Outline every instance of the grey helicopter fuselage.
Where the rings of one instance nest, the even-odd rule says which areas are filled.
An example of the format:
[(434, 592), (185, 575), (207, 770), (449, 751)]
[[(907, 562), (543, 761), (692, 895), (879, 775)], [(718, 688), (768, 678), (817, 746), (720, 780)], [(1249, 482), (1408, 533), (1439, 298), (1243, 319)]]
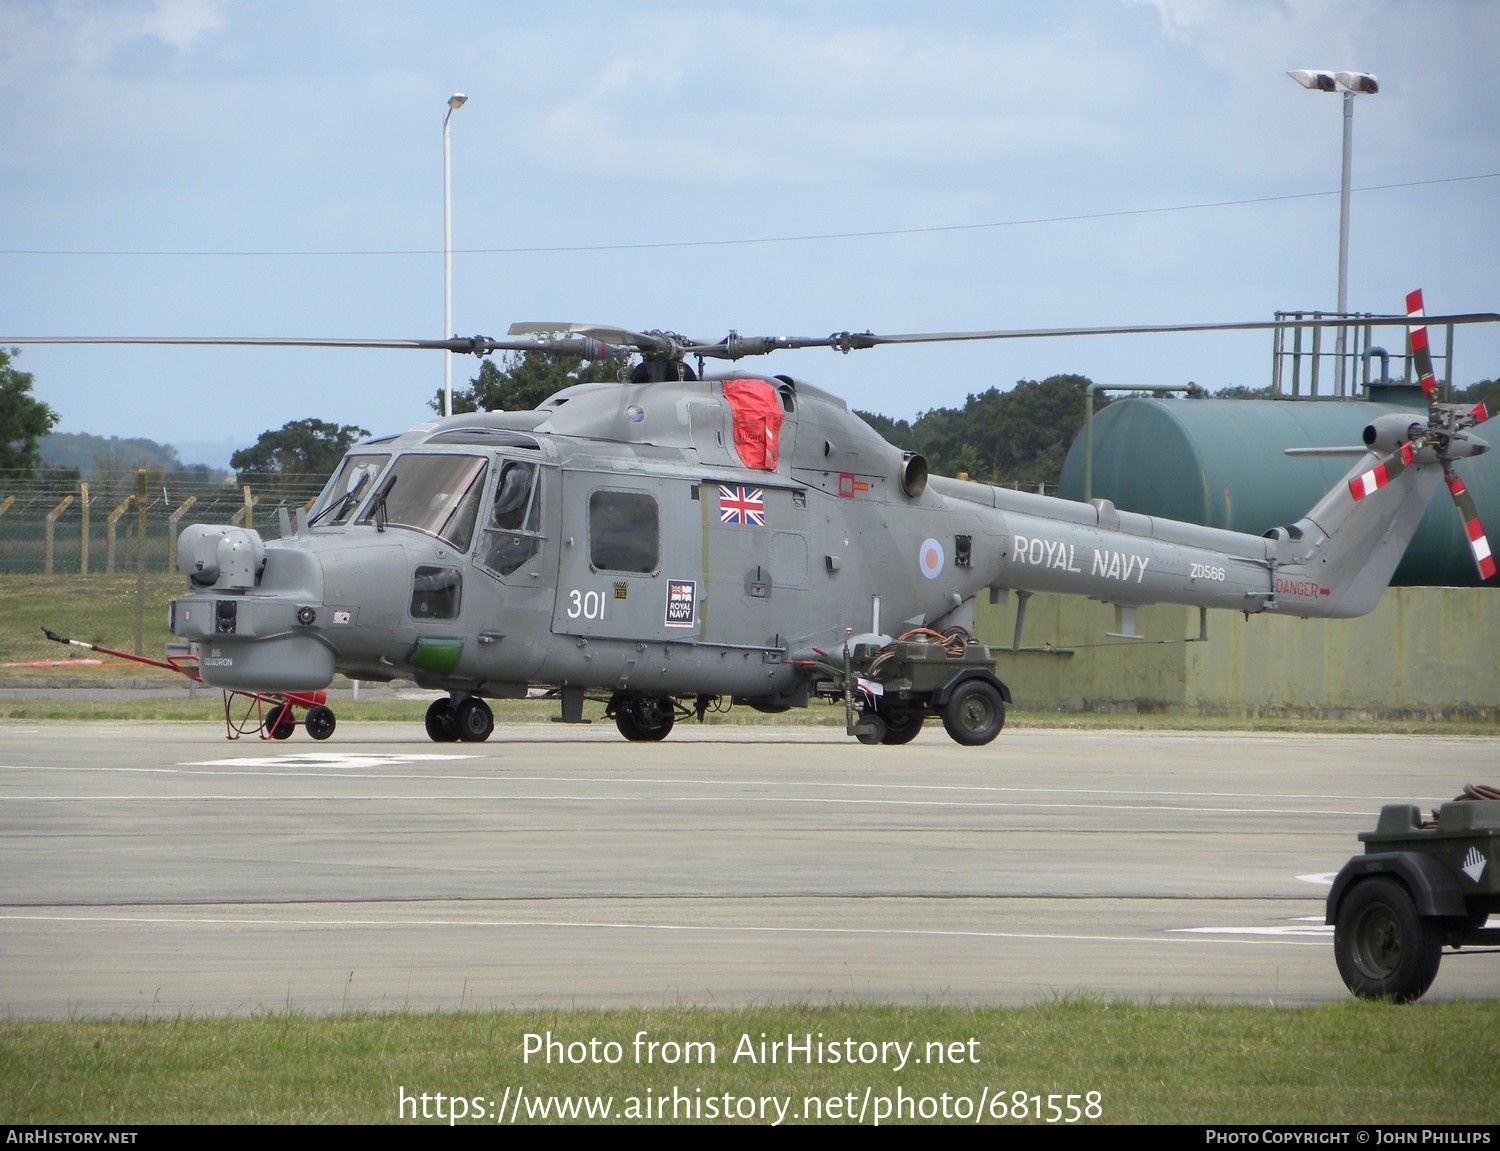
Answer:
[[(889, 445), (835, 396), (789, 377), (728, 376), (649, 383), (577, 385), (532, 411), (481, 413), (438, 419), (352, 449), (308, 514), (283, 515), (283, 538), (264, 542), (253, 530), (198, 526), (183, 532), (178, 561), (194, 588), (172, 604), (172, 631), (198, 645), (204, 681), (240, 691), (302, 691), (325, 687), (336, 673), (369, 681), (401, 677), (463, 697), (518, 697), (534, 686), (669, 698), (726, 696), (773, 708), (807, 702), (809, 661), (834, 654), (850, 635), (884, 636), (917, 626), (969, 625), (978, 595), (1055, 590), (1132, 608), (1158, 602), (1313, 616), (1353, 616), (1373, 608), (1443, 472), (1419, 454), (1407, 476), (1359, 504), (1342, 483), (1296, 524), (1254, 536), (1117, 511), (1105, 500), (1077, 503), (928, 475), (922, 458)], [(1393, 426), (1366, 434), (1372, 453), (1391, 450), (1407, 430)], [(758, 392), (776, 411), (745, 412), (729, 390)]]

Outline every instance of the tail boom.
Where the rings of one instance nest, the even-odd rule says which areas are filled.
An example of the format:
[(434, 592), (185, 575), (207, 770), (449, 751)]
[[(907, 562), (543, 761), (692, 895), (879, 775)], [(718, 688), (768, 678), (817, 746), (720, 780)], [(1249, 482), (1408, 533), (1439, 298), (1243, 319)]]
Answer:
[[(1301, 520), (1258, 536), (1121, 511), (1104, 499), (1082, 504), (937, 477), (930, 480), (933, 490), (953, 502), (981, 503), (1000, 516), (986, 521), (986, 531), (999, 545), (998, 563), (978, 575), (991, 589), (1074, 594), (1123, 606), (1172, 603), (1249, 612), (1274, 611), (1306, 617), (1348, 618), (1364, 614), (1376, 607), (1443, 477), (1443, 468), (1431, 451), (1418, 449), (1395, 468), (1370, 452)], [(1380, 470), (1380, 482), (1366, 479)]]

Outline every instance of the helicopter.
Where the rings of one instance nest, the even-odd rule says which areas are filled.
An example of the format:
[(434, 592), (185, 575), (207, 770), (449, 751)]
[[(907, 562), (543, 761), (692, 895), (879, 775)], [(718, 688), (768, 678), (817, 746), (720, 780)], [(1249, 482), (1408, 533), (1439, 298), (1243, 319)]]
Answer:
[[(539, 688), (560, 701), (560, 722), (582, 723), (584, 700), (599, 700), (627, 741), (660, 741), (678, 721), (736, 704), (778, 713), (823, 696), (844, 700), (847, 732), (868, 744), (906, 744), (935, 716), (958, 744), (982, 747), (1000, 734), (1011, 698), (990, 650), (973, 638), (976, 598), (1018, 596), (1017, 634), (1030, 592), (1060, 592), (1114, 604), (1117, 636), (1135, 638), (1138, 607), (1160, 603), (1310, 617), (1354, 617), (1373, 610), (1438, 486), (1445, 482), (1465, 522), (1480, 572), (1494, 574), (1494, 558), (1453, 462), (1488, 450), (1472, 429), (1493, 414), (1483, 401), (1466, 410), (1438, 403), (1419, 292), (1404, 315), (1374, 319), (1407, 324), (1429, 411), (1379, 415), (1363, 432), (1358, 462), (1303, 518), (1257, 536), (1130, 513), (1101, 498), (1082, 503), (930, 474), (923, 456), (888, 444), (840, 398), (792, 375), (704, 372), (705, 363), (815, 346), (846, 352), (889, 344), (1113, 333), (1267, 329), (1279, 322), (881, 335), (843, 331), (826, 337), (742, 337), (700, 343), (671, 332), (574, 323), (517, 323), (505, 341), (482, 337), (414, 341), (138, 339), (104, 341), (430, 348), (481, 355), (515, 350), (627, 361), (618, 382), (573, 384), (530, 411), (487, 411), (438, 418), (352, 447), (309, 508), (281, 509), (281, 539), (223, 525), (193, 525), (180, 533), (176, 561), (191, 590), (170, 603), (171, 632), (194, 645), (201, 681), (229, 692), (277, 696), (277, 737), (289, 734), (291, 702), (327, 687), (337, 673), (367, 682), (403, 678), (440, 693), (424, 716), (434, 742), (486, 741), (495, 729), (489, 699), (524, 698)], [(1431, 318), (1450, 323), (1496, 322), (1500, 316), (1479, 313)]]

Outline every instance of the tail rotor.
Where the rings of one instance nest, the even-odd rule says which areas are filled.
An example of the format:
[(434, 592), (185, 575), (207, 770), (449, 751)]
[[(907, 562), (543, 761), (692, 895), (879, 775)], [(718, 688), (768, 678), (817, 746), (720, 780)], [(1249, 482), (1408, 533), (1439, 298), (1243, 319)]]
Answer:
[[(1407, 295), (1407, 316), (1417, 324), (1410, 330), (1410, 347), (1419, 383), (1429, 406), (1426, 427), (1412, 423), (1410, 437), (1372, 468), (1349, 480), (1350, 491), (1356, 501), (1368, 497), (1402, 473), (1425, 453), (1428, 462), (1435, 458), (1442, 466), (1445, 481), (1463, 522), (1465, 535), (1482, 581), (1495, 577), (1497, 566), (1472, 497), (1453, 465), (1454, 459), (1482, 454), (1490, 445), (1467, 431), (1488, 419), (1500, 405), (1492, 395), (1462, 413), (1437, 401), (1438, 390), (1430, 351), (1421, 289)], [(1367, 433), (1367, 442), (1374, 446), (1376, 428)]]

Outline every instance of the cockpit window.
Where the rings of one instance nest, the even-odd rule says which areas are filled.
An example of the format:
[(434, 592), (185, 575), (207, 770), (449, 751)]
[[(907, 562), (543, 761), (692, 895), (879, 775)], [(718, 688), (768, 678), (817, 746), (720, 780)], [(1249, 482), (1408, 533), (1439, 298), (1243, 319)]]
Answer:
[(358, 509), (361, 501), (373, 491), (375, 480), (392, 457), (388, 454), (346, 455), (315, 503), (308, 523), (335, 526), (347, 523)]
[(391, 467), (359, 520), (361, 524), (372, 523), (377, 527), (405, 527), (432, 535), (463, 551), (468, 549), (473, 539), (486, 470), (485, 461), (480, 457), (407, 453), (399, 457)]
[(528, 462), (509, 460), (502, 463), (487, 521), (483, 524), (482, 543), (478, 556), (482, 565), (502, 575), (512, 574), (540, 550), (540, 485), (537, 465)]

